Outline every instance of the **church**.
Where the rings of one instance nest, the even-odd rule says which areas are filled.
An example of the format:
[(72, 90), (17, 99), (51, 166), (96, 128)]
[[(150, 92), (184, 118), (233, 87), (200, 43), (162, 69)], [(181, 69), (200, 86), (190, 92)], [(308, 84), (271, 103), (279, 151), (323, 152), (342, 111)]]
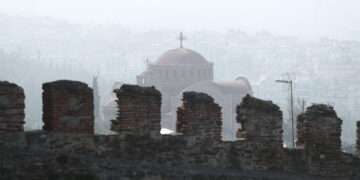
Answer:
[[(182, 42), (184, 38), (181, 32), (179, 38), (180, 42), (180, 47), (175, 49), (169, 50), (163, 54), (153, 63), (149, 63), (147, 69), (136, 77), (138, 86), (155, 86), (162, 94), (162, 117), (161, 122), (162, 128), (166, 128), (175, 131), (176, 113), (177, 108), (182, 105), (182, 92), (189, 91), (203, 92), (208, 94), (214, 98), (215, 102), (219, 104), (222, 108), (222, 113), (223, 125), (222, 136), (224, 140), (229, 140), (234, 139), (237, 130), (240, 126), (236, 122), (236, 106), (241, 102), (243, 97), (247, 94), (253, 95), (250, 83), (246, 77), (238, 77), (231, 81), (213, 81), (213, 63), (206, 60), (202, 55), (195, 51), (190, 49), (184, 48)], [(113, 92), (111, 98), (106, 104), (102, 106), (102, 116), (104, 120), (108, 122), (116, 117), (117, 112), (116, 101), (116, 97)], [(114, 84), (113, 89), (118, 89), (123, 84), (118, 82)]]
[(229, 139), (233, 139), (239, 126), (235, 119), (235, 113), (236, 106), (241, 102), (243, 97), (247, 94), (252, 95), (251, 85), (246, 77), (238, 77), (231, 81), (214, 81), (213, 72), (213, 63), (206, 60), (202, 55), (195, 51), (190, 49), (184, 48), (182, 42), (184, 38), (181, 32), (179, 38), (180, 42), (180, 47), (175, 49), (169, 50), (160, 56), (155, 62), (148, 64), (147, 69), (136, 77), (138, 86), (155, 86), (162, 94), (162, 119), (161, 126), (175, 131), (176, 113), (177, 108), (182, 104), (181, 100), (183, 92), (188, 91), (205, 92), (214, 98), (215, 102), (219, 104), (222, 108), (223, 127), (222, 136), (224, 140)]

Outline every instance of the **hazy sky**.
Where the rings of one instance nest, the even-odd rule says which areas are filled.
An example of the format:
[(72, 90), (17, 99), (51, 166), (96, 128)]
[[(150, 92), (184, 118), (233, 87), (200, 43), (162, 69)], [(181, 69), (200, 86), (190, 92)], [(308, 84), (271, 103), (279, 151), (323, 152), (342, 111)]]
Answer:
[(262, 30), (266, 30), (274, 33), (298, 36), (304, 38), (316, 38), (322, 36), (326, 36), (350, 39), (360, 35), (360, 0), (0, 0), (0, 13), (10, 15), (29, 16), (47, 16), (66, 20), (74, 22), (97, 23), (107, 24), (112, 23), (121, 24), (125, 26), (139, 30), (166, 29), (193, 30), (199, 30), (203, 29), (224, 31), (230, 28), (234, 29), (238, 28), (251, 33)]

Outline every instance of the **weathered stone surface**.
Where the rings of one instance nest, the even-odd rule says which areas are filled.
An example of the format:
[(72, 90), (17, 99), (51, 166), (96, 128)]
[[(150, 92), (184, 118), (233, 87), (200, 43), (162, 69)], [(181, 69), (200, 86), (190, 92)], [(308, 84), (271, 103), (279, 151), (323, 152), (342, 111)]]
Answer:
[(148, 95), (153, 96), (159, 98), (161, 98), (161, 94), (160, 91), (159, 91), (153, 87), (143, 87), (136, 85), (125, 84), (119, 89), (115, 89), (114, 91), (115, 93), (120, 92), (124, 92), (136, 94), (140, 95)]
[(112, 120), (111, 130), (119, 133), (123, 135), (140, 135), (158, 136), (160, 135), (161, 105), (161, 93), (153, 87), (142, 87), (134, 85), (129, 85), (125, 84), (119, 89), (114, 90), (118, 98), (117, 102), (118, 106), (118, 116), (116, 120)]
[(310, 172), (314, 174), (329, 176), (340, 176), (349, 174), (350, 169), (349, 163), (341, 151), (341, 127), (342, 121), (336, 114), (332, 107), (322, 104), (314, 105), (307, 108), (306, 112), (298, 116), (298, 122), (297, 131), (298, 135), (297, 146), (304, 147), (306, 160), (308, 163)]
[[(309, 107), (305, 113), (299, 116), (298, 125), (298, 143), (302, 147), (291, 149), (283, 148), (282, 141), (282, 114), (277, 106), (270, 102), (246, 96), (243, 101), (237, 108), (237, 121), (242, 125), (238, 132), (239, 140), (232, 142), (221, 142), (221, 108), (214, 102), (213, 98), (203, 93), (189, 92), (184, 93), (184, 105), (178, 109), (178, 131), (183, 134), (167, 135), (160, 135), (160, 109), (161, 95), (155, 88), (126, 85), (121, 89), (115, 91), (119, 99), (119, 117), (113, 121), (112, 129), (119, 133), (112, 135), (93, 135), (93, 118), (92, 93), (85, 84), (77, 82), (58, 81), (44, 85), (44, 100), (48, 106), (44, 107), (44, 117), (52, 117), (44, 121), (51, 131), (13, 132), (0, 132), (0, 179), (25, 179), (30, 177), (36, 179), (220, 179), (360, 179), (360, 159), (355, 156), (341, 152), (340, 147), (341, 121), (332, 108), (324, 105), (316, 105)], [(19, 119), (19, 113), (24, 111), (20, 108), (10, 109), (5, 110), (10, 116), (5, 117), (12, 121)], [(6, 97), (1, 100), (3, 105), (14, 102), (22, 104), (23, 98), (10, 99)], [(4, 94), (14, 94), (12, 90)], [(92, 132), (85, 134), (80, 132)], [(81, 123), (87, 122), (85, 126)], [(317, 175), (327, 177), (322, 178)]]
[(53, 152), (57, 152), (61, 153), (72, 154), (85, 155), (89, 157), (92, 157), (96, 155), (96, 147), (94, 143), (94, 137), (92, 134), (82, 133), (61, 133), (57, 132), (39, 131), (30, 131), (32, 132), (27, 132), (25, 137), (26, 139), (26, 148), (34, 150), (47, 150)]
[(24, 132), (17, 132), (11, 131), (9, 132), (4, 132), (0, 133), (0, 147), (7, 147), (18, 148), (20, 149), (26, 146), (26, 137)]
[[(250, 111), (258, 113), (269, 114), (278, 116), (282, 116), (282, 112), (280, 110), (279, 106), (275, 105), (270, 101), (266, 101), (252, 97), (249, 95), (248, 95), (244, 97), (241, 103), (238, 107), (237, 109), (247, 109), (247, 111)], [(241, 115), (240, 117), (238, 113), (239, 118), (241, 118)]]
[(83, 133), (92, 134), (94, 133), (94, 117), (93, 110), (94, 110), (92, 89), (87, 86), (87, 84), (81, 82), (65, 80), (58, 80), (60, 81), (51, 82), (43, 84), (43, 120), (44, 124), (43, 129), (48, 131), (59, 132)]
[(221, 115), (221, 107), (214, 102), (213, 98), (208, 95), (204, 93), (192, 92), (183, 92), (183, 106), (178, 108), (177, 113), (177, 125), (176, 123), (177, 132), (185, 135), (186, 136), (193, 136), (198, 138), (216, 141), (220, 141), (221, 139), (222, 120)]
[(179, 107), (177, 111), (177, 125), (176, 123), (177, 133), (183, 134), (187, 142), (185, 148), (182, 148), (183, 152), (182, 153), (185, 160), (186, 164), (195, 164), (213, 167), (229, 167), (228, 155), (227, 153), (230, 149), (230, 143), (221, 143), (221, 131), (222, 127), (221, 111), (221, 107), (215, 103), (213, 98), (205, 93), (191, 92), (183, 92), (183, 103), (182, 107)]
[(274, 170), (279, 170), (283, 169), (283, 165), (284, 153), (282, 135), (282, 114), (278, 106), (269, 101), (264, 101), (247, 95), (243, 99), (242, 103), (238, 105), (236, 110), (237, 114), (237, 120), (241, 125), (241, 129), (238, 130), (237, 137), (243, 139), (232, 144), (232, 150), (233, 162), (235, 166), (243, 169)]
[[(325, 178), (300, 174), (292, 174), (281, 172), (249, 171), (230, 169), (211, 168), (195, 166), (176, 166), (161, 164), (141, 163), (134, 161), (127, 161), (114, 159), (100, 158), (90, 158), (83, 156), (41, 151), (34, 151), (30, 150), (26, 151), (3, 148), (0, 149), (0, 179), (40, 179), (48, 180), (61, 179), (78, 180), (82, 179), (91, 180), (97, 180), (120, 179), (128, 180), (132, 179), (141, 180), (148, 180), (152, 179), (157, 180), (181, 180), (185, 179), (204, 180), (266, 180), (328, 180), (333, 178)], [(336, 178), (339, 179), (346, 179), (344, 178)]]
[(356, 133), (356, 154), (359, 158), (360, 156), (360, 121), (357, 121), (356, 126), (357, 126)]
[(22, 88), (13, 83), (10, 83), (6, 81), (0, 81), (0, 133), (3, 132), (22, 132), (24, 131), (23, 127), (24, 121), (25, 116), (24, 111), (25, 106), (24, 101), (25, 97), (24, 92)]

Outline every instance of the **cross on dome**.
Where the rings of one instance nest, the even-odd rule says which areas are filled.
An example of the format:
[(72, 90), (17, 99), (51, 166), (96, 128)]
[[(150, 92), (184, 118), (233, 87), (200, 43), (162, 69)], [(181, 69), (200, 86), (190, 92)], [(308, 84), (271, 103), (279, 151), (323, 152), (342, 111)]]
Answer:
[(186, 37), (182, 35), (184, 34), (181, 32), (180, 33), (180, 37), (179, 35), (177, 39), (180, 41), (180, 48), (183, 48), (183, 41), (186, 40)]

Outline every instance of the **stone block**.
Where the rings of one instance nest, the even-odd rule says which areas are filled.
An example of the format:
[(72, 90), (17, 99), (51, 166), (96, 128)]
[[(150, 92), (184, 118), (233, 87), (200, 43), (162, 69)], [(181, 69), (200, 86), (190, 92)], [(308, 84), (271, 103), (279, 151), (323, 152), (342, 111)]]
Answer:
[(161, 94), (158, 90), (153, 87), (140, 87), (142, 86), (123, 84), (120, 89), (113, 90), (117, 96), (118, 114), (117, 118), (113, 121), (112, 119), (111, 130), (123, 135), (133, 135), (137, 136), (148, 135), (154, 137), (160, 135), (161, 105)]
[(221, 141), (222, 138), (221, 133), (222, 128), (221, 107), (215, 103), (213, 98), (205, 93), (193, 92), (183, 92), (183, 106), (178, 108), (177, 113), (177, 125), (176, 123), (177, 132), (185, 135), (186, 136), (193, 136), (202, 139)]
[(23, 126), (24, 122), (25, 115), (24, 110), (25, 106), (24, 101), (25, 97), (23, 89), (15, 84), (7, 82), (8, 81), (0, 81), (0, 132), (23, 132), (24, 130)]
[(91, 88), (89, 88), (87, 84), (81, 82), (65, 80), (58, 80), (60, 81), (51, 82), (43, 84), (43, 120), (44, 124), (43, 129), (48, 131), (59, 132), (79, 133), (94, 134), (94, 114), (93, 93)]

